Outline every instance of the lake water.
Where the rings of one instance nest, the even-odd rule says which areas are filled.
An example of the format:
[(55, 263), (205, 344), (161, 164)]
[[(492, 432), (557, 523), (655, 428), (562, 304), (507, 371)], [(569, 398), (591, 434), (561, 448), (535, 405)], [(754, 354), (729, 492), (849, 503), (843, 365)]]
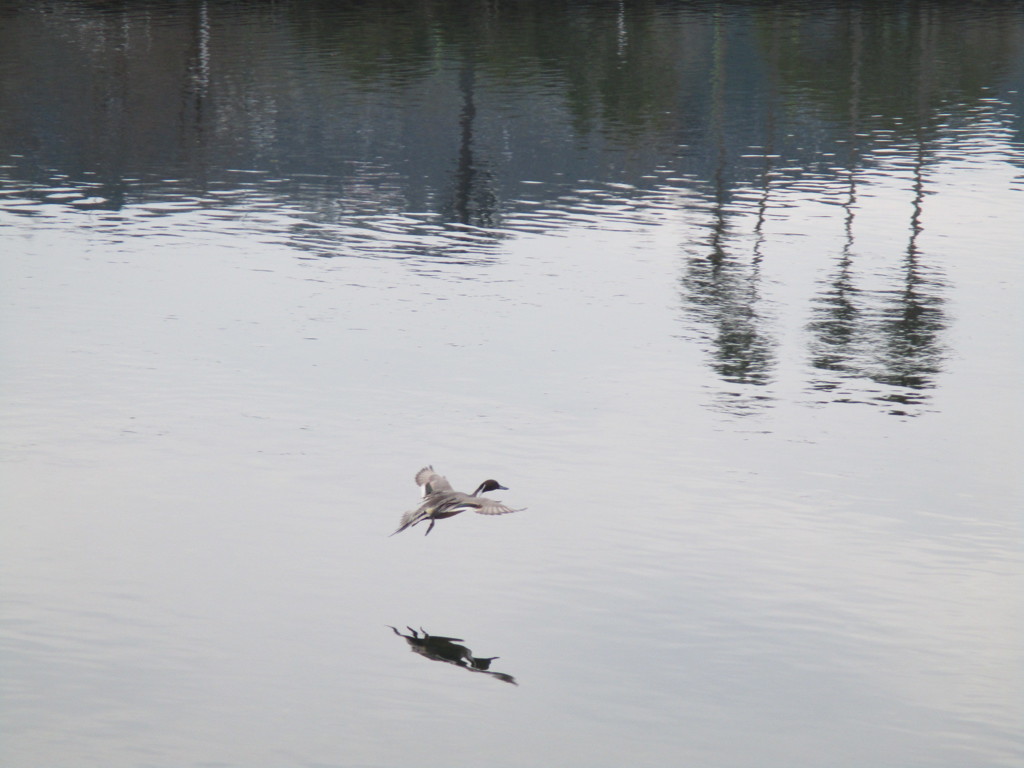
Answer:
[[(1019, 766), (1024, 764), (1024, 542), (1020, 383), (1024, 376), (1024, 10), (1019, 3), (819, 3), (91, 2), (10, 0), (0, 5), (0, 658), (0, 761), (6, 766), (623, 767)], [(464, 491), (493, 476), (509, 489), (490, 495), (524, 511), (495, 518), (466, 514), (389, 536), (419, 496), (412, 476), (429, 463)]]

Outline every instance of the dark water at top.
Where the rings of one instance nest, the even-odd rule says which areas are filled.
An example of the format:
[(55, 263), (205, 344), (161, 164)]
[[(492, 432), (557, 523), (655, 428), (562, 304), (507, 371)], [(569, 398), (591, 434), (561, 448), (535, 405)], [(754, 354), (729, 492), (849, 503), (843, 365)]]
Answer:
[[(343, 2), (24, 2), (0, 1), (0, 596), (0, 760), (4, 765), (203, 766), (1014, 766), (1023, 763), (1021, 402), (1024, 254), (1024, 10), (1019, 3)], [(524, 512), (493, 518), (467, 514), (387, 537), (416, 499), (412, 475), (429, 462), (465, 491), (491, 476), (510, 488), (492, 495)]]

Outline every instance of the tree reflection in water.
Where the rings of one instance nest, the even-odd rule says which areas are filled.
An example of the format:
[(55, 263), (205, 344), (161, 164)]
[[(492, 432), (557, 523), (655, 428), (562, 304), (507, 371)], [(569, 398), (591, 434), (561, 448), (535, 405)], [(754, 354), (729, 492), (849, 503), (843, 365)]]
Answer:
[(500, 657), (474, 657), (468, 647), (457, 644), (465, 641), (461, 639), (430, 635), (421, 628), (419, 632), (407, 626), (410, 634), (402, 634), (396, 627), (390, 626), (394, 633), (406, 640), (412, 651), (429, 659), (454, 665), (472, 672), (477, 672), (494, 677), (499, 680), (515, 685), (519, 685), (512, 676), (504, 673), (489, 671), (490, 663)]
[(891, 414), (901, 416), (916, 415), (927, 401), (926, 391), (934, 387), (935, 377), (940, 373), (943, 354), (941, 336), (947, 325), (941, 294), (942, 281), (923, 264), (917, 243), (923, 230), (922, 210), (926, 192), (925, 175), (928, 153), (922, 129), (918, 128), (912, 165), (913, 195), (908, 242), (899, 275), (898, 287), (876, 293), (858, 290), (854, 274), (854, 224), (857, 207), (857, 134), (859, 106), (859, 69), (855, 67), (852, 74), (850, 120), (852, 147), (851, 164), (847, 171), (848, 189), (844, 204), (846, 240), (832, 279), (812, 305), (812, 319), (808, 326), (811, 365), (821, 374), (812, 380), (811, 389), (829, 395), (829, 402), (863, 402), (843, 381), (853, 379), (867, 380), (886, 386), (884, 391), (869, 394), (869, 400), (887, 406)]
[[(739, 414), (761, 413), (781, 396), (775, 385), (792, 359), (811, 370), (799, 387), (817, 403), (866, 402), (903, 415), (925, 407), (943, 361), (944, 285), (929, 269), (937, 254), (918, 248), (926, 180), (943, 158), (935, 148), (960, 124), (1016, 136), (1014, 108), (995, 97), (1011, 88), (1020, 57), (1019, 4), (985, 0), (973, 4), (801, 3), (458, 3), (445, 0), (383, 0), (377, 3), (308, 2), (266, 4), (166, 3), (155, 6), (65, 3), (15, 3), (0, 28), (0, 107), (11, 104), (0, 124), (1, 176), (48, 206), (56, 184), (78, 210), (119, 210), (171, 200), (226, 217), (285, 210), (288, 245), (305, 255), (408, 261), (424, 267), (498, 264), (508, 256), (500, 246), (524, 232), (550, 232), (585, 221), (595, 228), (613, 220), (625, 201), (593, 192), (605, 183), (649, 191), (662, 183), (687, 205), (681, 216), (710, 211), (709, 236), (687, 258), (681, 288), (689, 336), (703, 345), (716, 376), (715, 404)], [(782, 306), (764, 301), (777, 277), (772, 226), (794, 209), (797, 221), (830, 199), (845, 185), (847, 242), (799, 320), (807, 342), (792, 356), (780, 347)], [(877, 199), (893, 179), (912, 182), (915, 198), (907, 254), (883, 291), (866, 283), (865, 249), (852, 247), (858, 200)], [(741, 200), (760, 191), (753, 234)], [(563, 200), (581, 200), (585, 218), (564, 215)], [(1021, 152), (1012, 149), (1005, 160), (1020, 166)], [(796, 269), (782, 280), (801, 282)]]
[[(762, 175), (764, 191), (761, 199), (756, 233), (758, 238), (752, 262), (748, 267), (730, 257), (727, 251), (729, 228), (729, 186), (726, 178), (729, 168), (725, 123), (726, 73), (725, 43), (720, 32), (720, 18), (715, 14), (712, 54), (712, 79), (710, 99), (710, 130), (715, 148), (711, 233), (707, 254), (690, 257), (682, 279), (683, 301), (698, 325), (706, 330), (701, 333), (710, 349), (711, 366), (725, 382), (762, 387), (769, 383), (775, 363), (774, 344), (764, 331), (762, 320), (758, 314), (762, 235), (770, 165)], [(716, 398), (723, 409), (741, 415), (758, 412), (769, 405), (772, 398), (763, 390), (756, 392), (742, 386), (739, 391), (722, 389)]]
[[(899, 417), (922, 413), (943, 363), (943, 335), (948, 323), (944, 313), (943, 281), (923, 260), (917, 243), (923, 231), (922, 216), (927, 171), (934, 158), (929, 144), (939, 135), (943, 117), (933, 107), (935, 52), (917, 48), (909, 37), (904, 43), (909, 60), (919, 60), (917, 97), (888, 105), (893, 122), (908, 124), (904, 140), (896, 143), (901, 162), (887, 171), (894, 176), (909, 176), (913, 197), (908, 227), (909, 239), (899, 269), (885, 269), (888, 285), (878, 289), (861, 286), (858, 275), (867, 276), (860, 260), (877, 254), (856, 253), (854, 227), (858, 204), (858, 183), (874, 150), (871, 127), (879, 116), (864, 120), (865, 104), (877, 102), (879, 85), (875, 70), (878, 18), (867, 18), (856, 8), (837, 26), (837, 40), (847, 39), (847, 46), (830, 49), (848, 77), (841, 100), (835, 100), (836, 88), (815, 88), (813, 79), (801, 89), (847, 126), (846, 165), (824, 170), (817, 193), (827, 196), (831, 178), (845, 179), (845, 243), (828, 279), (811, 301), (811, 320), (806, 323), (808, 356), (812, 371), (807, 385), (820, 403), (856, 402), (880, 405)], [(705, 252), (688, 256), (680, 282), (682, 303), (692, 329), (708, 351), (709, 365), (725, 384), (716, 395), (716, 402), (735, 415), (755, 414), (770, 406), (777, 395), (771, 391), (778, 355), (771, 318), (766, 317), (760, 289), (766, 214), (771, 208), (776, 155), (775, 102), (783, 103), (782, 89), (797, 73), (792, 60), (779, 57), (779, 37), (767, 35), (765, 59), (771, 63), (760, 144), (763, 166), (747, 189), (760, 188), (750, 260), (738, 253), (743, 234), (739, 225), (732, 229), (730, 218), (740, 219), (745, 211), (733, 201), (736, 188), (727, 178), (735, 171), (728, 160), (729, 128), (725, 117), (727, 57), (717, 35), (712, 50), (707, 144), (716, 148), (711, 179), (713, 190), (705, 194), (710, 206), (711, 232)]]
[(690, 257), (681, 282), (689, 312), (700, 328), (704, 343), (709, 347), (710, 365), (724, 382), (760, 388), (755, 391), (744, 389), (721, 389), (718, 400), (723, 408), (738, 414), (757, 412), (770, 404), (773, 398), (764, 387), (770, 383), (772, 370), (775, 362), (773, 341), (764, 332), (758, 310), (758, 264), (746, 265), (727, 256), (717, 247), (709, 257)]
[(914, 186), (915, 194), (910, 228), (911, 232), (904, 260), (902, 290), (890, 292), (882, 310), (878, 333), (880, 342), (875, 346), (879, 372), (871, 376), (874, 381), (903, 389), (883, 396), (882, 400), (894, 404), (893, 413), (903, 415), (907, 413), (902, 406), (920, 403), (926, 398), (922, 391), (934, 387), (935, 376), (940, 373), (943, 354), (941, 335), (948, 324), (943, 309), (944, 301), (938, 292), (940, 284), (921, 263), (917, 240), (922, 231), (921, 210), (924, 196), (923, 165), (924, 149), (920, 147), (914, 170)]

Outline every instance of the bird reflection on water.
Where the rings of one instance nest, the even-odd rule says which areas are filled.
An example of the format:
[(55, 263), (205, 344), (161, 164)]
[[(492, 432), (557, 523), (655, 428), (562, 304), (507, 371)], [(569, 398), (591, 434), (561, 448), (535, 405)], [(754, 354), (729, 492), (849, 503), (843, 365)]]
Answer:
[(485, 674), (514, 685), (518, 685), (513, 676), (503, 673), (489, 671), (490, 663), (500, 657), (474, 657), (468, 648), (457, 643), (465, 642), (461, 639), (437, 636), (430, 636), (421, 626), (419, 633), (408, 626), (409, 635), (403, 634), (395, 627), (388, 624), (395, 634), (406, 640), (412, 651), (432, 660), (445, 662), (471, 671)]

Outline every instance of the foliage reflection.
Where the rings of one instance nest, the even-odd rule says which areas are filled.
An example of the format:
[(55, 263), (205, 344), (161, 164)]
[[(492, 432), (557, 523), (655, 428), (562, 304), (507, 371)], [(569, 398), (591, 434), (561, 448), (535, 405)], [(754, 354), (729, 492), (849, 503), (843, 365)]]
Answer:
[[(816, 402), (869, 401), (900, 415), (919, 413), (942, 368), (945, 331), (944, 276), (921, 244), (928, 180), (950, 131), (973, 125), (1012, 136), (1014, 115), (995, 95), (1013, 77), (1024, 37), (1024, 15), (1014, 3), (980, 2), (966, 10), (944, 3), (674, 3), (529, 2), (468, 4), (441, 0), (388, 0), (384, 2), (194, 3), (13, 3), (5, 12), (0, 42), (0, 154), (10, 159), (0, 173), (28, 197), (88, 210), (167, 202), (245, 214), (260, 207), (289, 211), (288, 242), (308, 255), (404, 259), (447, 265), (484, 264), (500, 257), (500, 241), (523, 231), (554, 230), (580, 212), (597, 227), (608, 226), (627, 204), (662, 207), (688, 220), (704, 217), (707, 239), (684, 254), (678, 286), (688, 337), (704, 345), (730, 411), (752, 414), (772, 405), (781, 334), (763, 294), (770, 228), (794, 201), (836, 201), (846, 211), (846, 241), (811, 299), (803, 355), (811, 368), (805, 388)], [(865, 284), (866, 255), (854, 235), (860, 200), (882, 175), (911, 184), (913, 203), (899, 269), (889, 270), (883, 287)], [(1024, 167), (1019, 139), (999, 145), (1007, 162)], [(593, 192), (625, 184), (636, 197)]]

